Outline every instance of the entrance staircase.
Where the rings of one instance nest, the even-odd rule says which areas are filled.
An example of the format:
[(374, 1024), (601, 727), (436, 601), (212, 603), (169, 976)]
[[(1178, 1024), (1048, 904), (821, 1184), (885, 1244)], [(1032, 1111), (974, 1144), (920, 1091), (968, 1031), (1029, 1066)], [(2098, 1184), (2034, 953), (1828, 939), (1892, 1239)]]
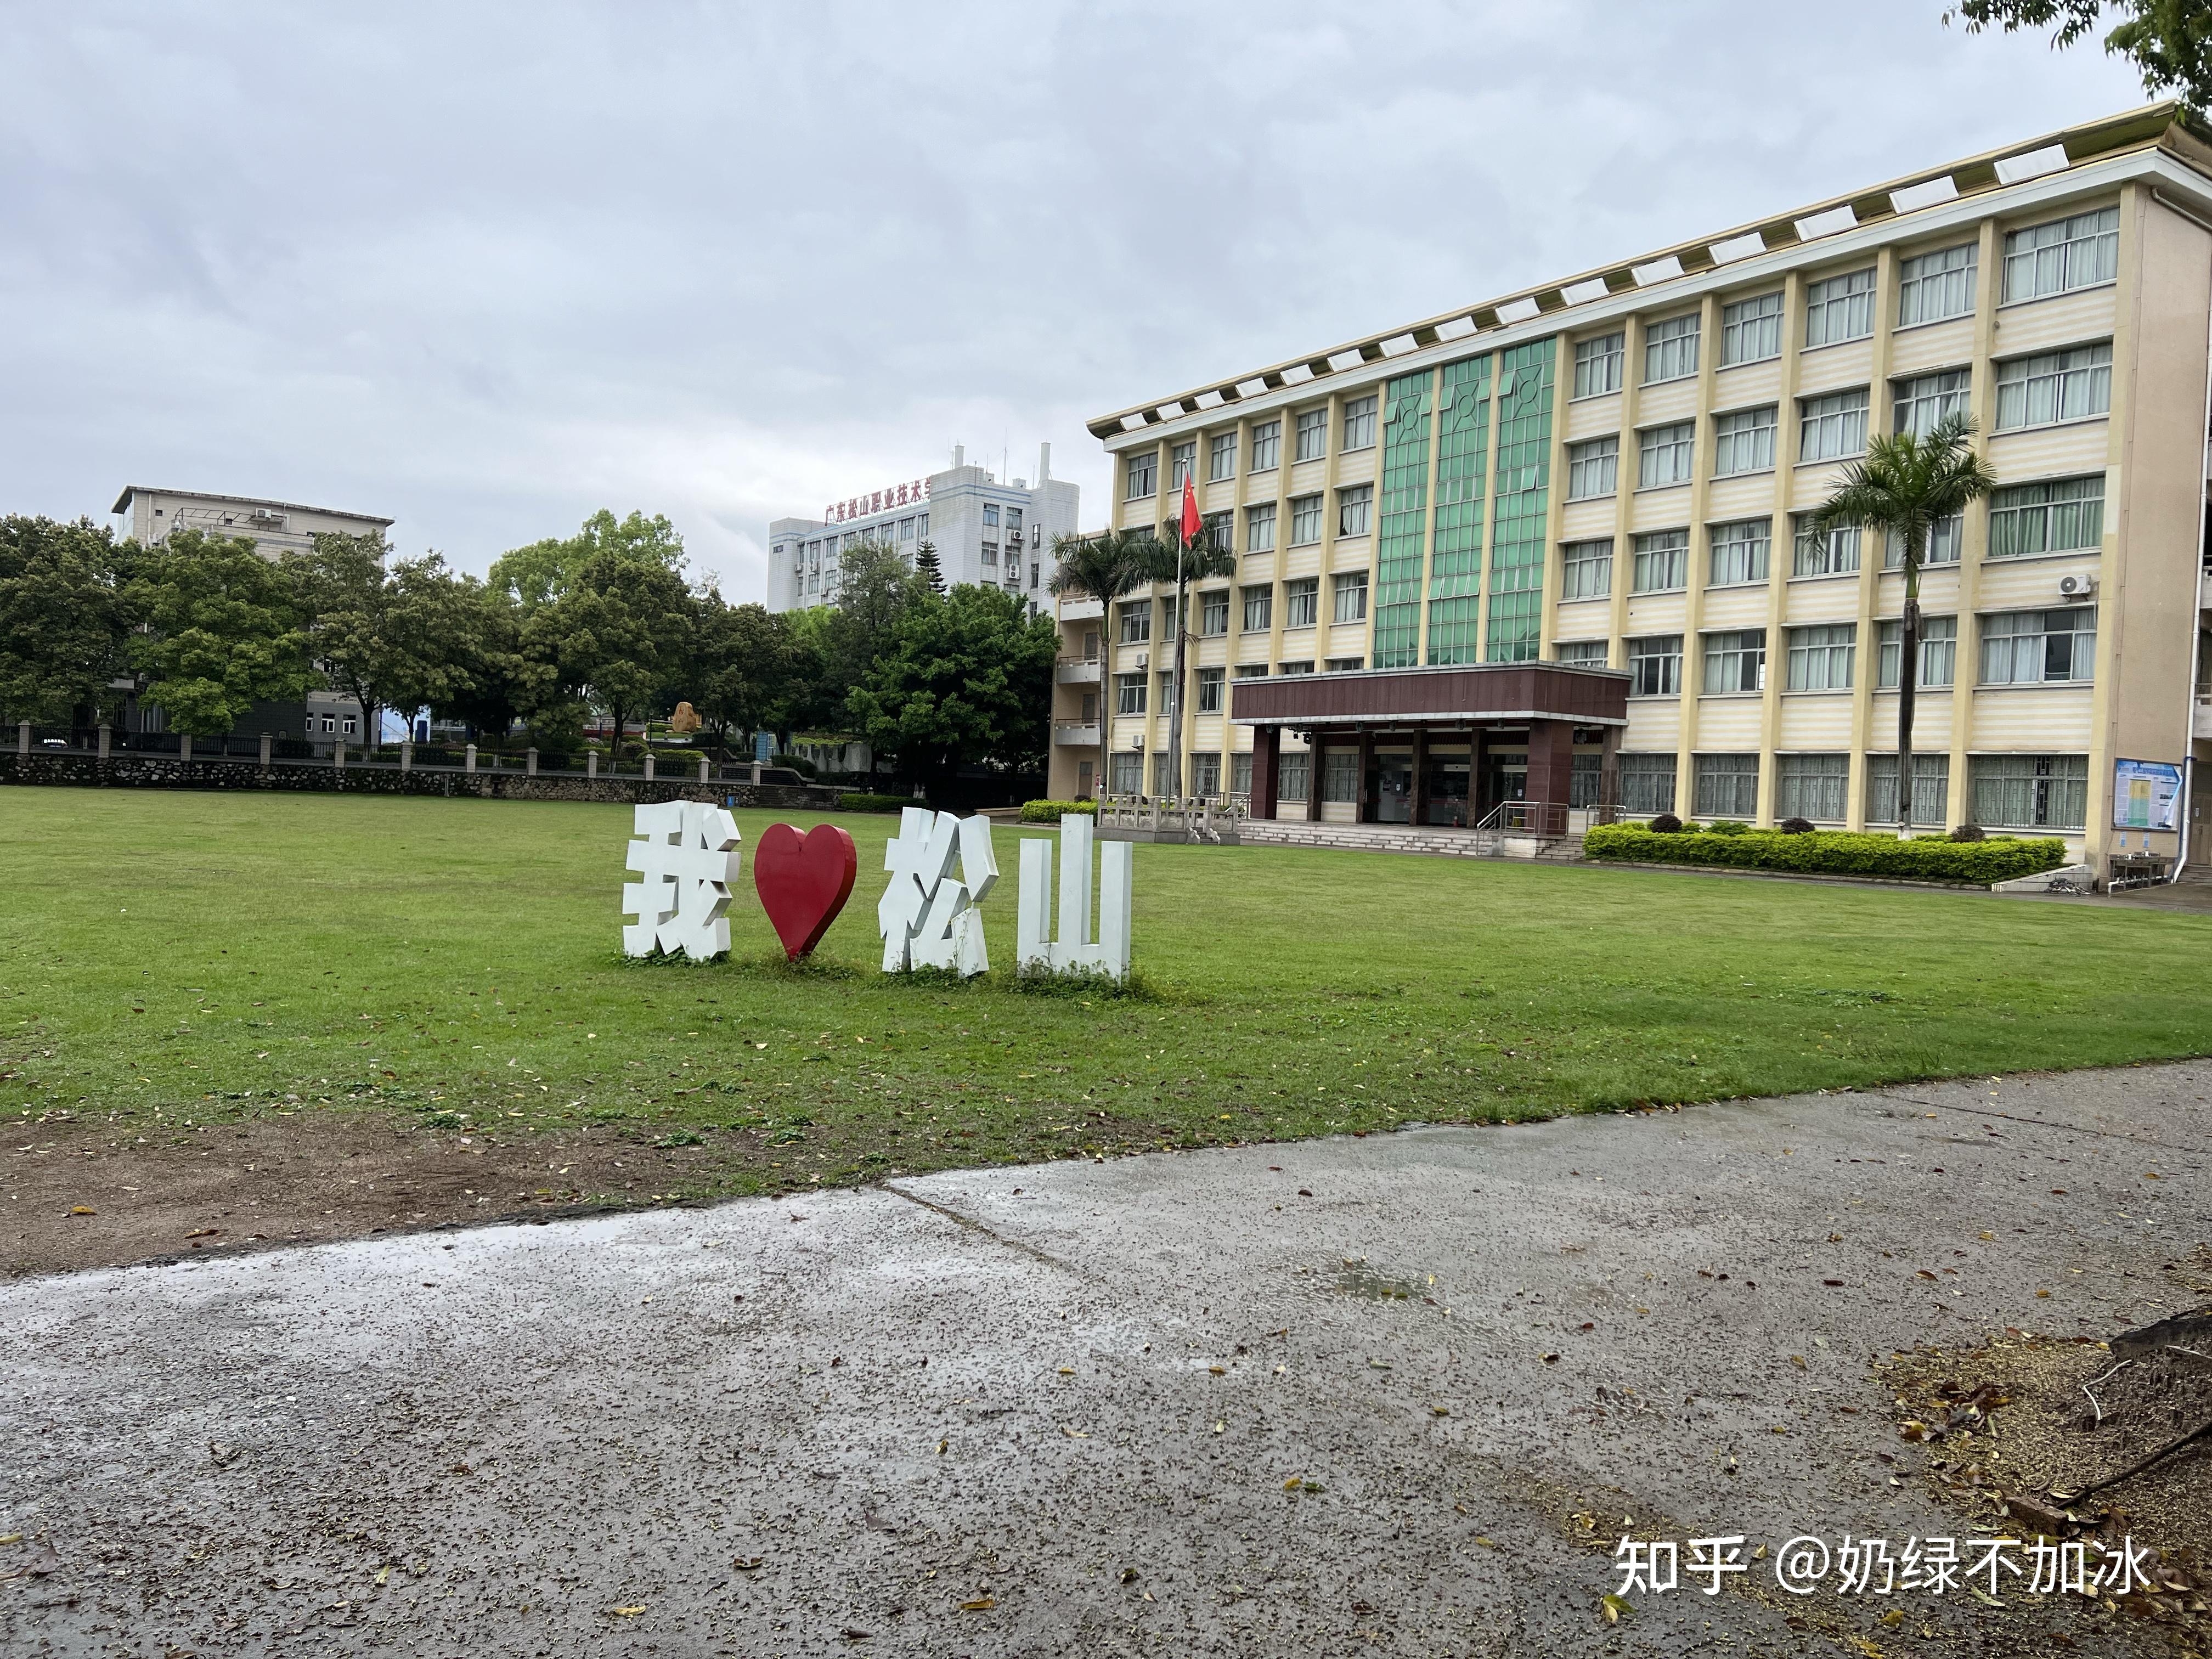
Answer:
[(1579, 861), (1583, 857), (1583, 836), (1579, 830), (1547, 836), (1498, 826), (1456, 828), (1396, 824), (1308, 822), (1304, 820), (1247, 819), (1241, 827), (1241, 844), (1310, 847), (1471, 858), (1509, 859), (1559, 863)]

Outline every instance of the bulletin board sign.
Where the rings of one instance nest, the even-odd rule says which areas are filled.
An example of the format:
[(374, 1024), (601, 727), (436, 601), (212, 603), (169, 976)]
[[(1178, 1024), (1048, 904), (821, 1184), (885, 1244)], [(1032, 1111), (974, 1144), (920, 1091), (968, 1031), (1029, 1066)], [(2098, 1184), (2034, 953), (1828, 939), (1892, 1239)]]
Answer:
[(2182, 786), (2182, 769), (2178, 764), (2120, 758), (2115, 761), (2113, 826), (2118, 828), (2172, 831), (2177, 828), (2178, 806)]

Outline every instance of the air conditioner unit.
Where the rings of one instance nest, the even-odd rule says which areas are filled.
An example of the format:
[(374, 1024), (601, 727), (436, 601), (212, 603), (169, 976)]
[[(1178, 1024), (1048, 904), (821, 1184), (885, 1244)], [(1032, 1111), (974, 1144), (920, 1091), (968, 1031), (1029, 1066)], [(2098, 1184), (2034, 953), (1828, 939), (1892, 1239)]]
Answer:
[(2061, 577), (2058, 586), (2060, 596), (2069, 599), (2082, 599), (2094, 594), (2097, 586), (2097, 578), (2094, 574), (2084, 573)]
[(1133, 661), (1133, 666), (1139, 671), (1149, 667), (1149, 651), (1135, 653)]
[(1145, 737), (1140, 733), (1132, 737), (1130, 747), (1133, 750), (1142, 751), (1146, 745)]

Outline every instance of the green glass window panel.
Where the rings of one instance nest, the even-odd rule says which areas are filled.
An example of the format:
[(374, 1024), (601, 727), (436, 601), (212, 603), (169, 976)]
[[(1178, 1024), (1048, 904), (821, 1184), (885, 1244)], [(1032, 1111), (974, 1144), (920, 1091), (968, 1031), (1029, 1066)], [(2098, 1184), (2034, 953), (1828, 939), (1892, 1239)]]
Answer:
[(1540, 657), (1541, 580), (1545, 563), (1556, 340), (1548, 337), (1517, 347), (1502, 355), (1497, 385), (1498, 421), (1489, 586), (1492, 596), (1484, 655), (1487, 661), (1524, 661)]
[(1492, 359), (1487, 355), (1443, 366), (1437, 398), (1437, 470), (1436, 500), (1429, 581), (1430, 623), (1428, 659), (1433, 665), (1479, 660), (1478, 616), (1486, 492), (1488, 436)]
[(1374, 663), (1377, 668), (1410, 667), (1419, 662), (1419, 620), (1426, 511), (1433, 375), (1426, 370), (1391, 379), (1386, 387), (1380, 513), (1377, 531), (1374, 594)]

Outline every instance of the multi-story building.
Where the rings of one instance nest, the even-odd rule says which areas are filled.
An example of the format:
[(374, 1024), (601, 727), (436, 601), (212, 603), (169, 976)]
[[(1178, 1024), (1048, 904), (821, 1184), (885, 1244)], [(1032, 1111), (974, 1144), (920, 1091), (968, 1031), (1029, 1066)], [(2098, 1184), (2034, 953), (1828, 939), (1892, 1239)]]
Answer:
[[(1188, 706), (1175, 710), (1169, 590), (1061, 609), (1065, 659), (1106, 659), (1056, 691), (1055, 793), (1104, 764), (1112, 791), (1248, 794), (1255, 817), (1465, 823), (1512, 799), (1771, 823), (1792, 816), (1855, 830), (1896, 819), (1899, 549), (1850, 531), (1814, 537), (1802, 526), (1874, 437), (1967, 412), (1997, 490), (1935, 532), (1923, 580), (1912, 815), (1916, 823), (2057, 834), (2094, 861), (2118, 845), (2172, 851), (2175, 836), (2143, 832), (2143, 792), (2114, 786), (2122, 762), (2185, 763), (2212, 721), (2196, 714), (2212, 300), (2212, 137), (2164, 104), (2042, 137), (1127, 410), (1090, 423), (1115, 459), (1114, 523), (1144, 527), (1170, 517), (1187, 473), (1237, 574), (1194, 592)], [(1170, 718), (1181, 718), (1181, 776), (1165, 775)]]
[(770, 524), (767, 608), (775, 612), (830, 604), (836, 594), (842, 550), (868, 541), (894, 547), (911, 562), (923, 542), (934, 548), (945, 583), (1000, 586), (1041, 607), (1047, 602), (1053, 538), (1074, 530), (1080, 494), (1076, 483), (1050, 477), (1050, 445), (1042, 444), (1035, 485), (1022, 477), (1001, 483), (988, 469), (966, 464), (963, 447), (954, 447), (951, 469), (831, 505), (821, 519), (785, 518)]
[[(309, 550), (317, 533), (383, 536), (393, 522), (392, 519), (277, 501), (126, 485), (110, 510), (122, 520), (121, 534), (146, 546), (161, 544), (178, 528), (252, 540), (268, 560)], [(378, 738), (366, 731), (363, 713), (356, 699), (318, 689), (299, 702), (257, 704), (237, 726), (237, 734), (254, 736), (261, 732), (304, 739), (324, 751), (342, 741), (356, 745)], [(132, 698), (124, 711), (125, 730), (159, 732), (165, 728), (160, 708), (139, 706)]]

